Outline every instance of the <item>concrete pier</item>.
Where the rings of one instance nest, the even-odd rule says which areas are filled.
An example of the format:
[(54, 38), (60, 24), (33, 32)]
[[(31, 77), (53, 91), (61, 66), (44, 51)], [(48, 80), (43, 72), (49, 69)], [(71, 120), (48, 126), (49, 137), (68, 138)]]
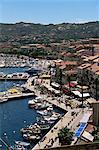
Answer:
[(9, 94), (8, 96), (8, 94), (1, 96), (0, 97), (0, 103), (6, 102), (13, 99), (17, 99), (21, 98), (34, 96), (34, 93), (32, 92), (30, 93), (23, 93), (13, 94)]

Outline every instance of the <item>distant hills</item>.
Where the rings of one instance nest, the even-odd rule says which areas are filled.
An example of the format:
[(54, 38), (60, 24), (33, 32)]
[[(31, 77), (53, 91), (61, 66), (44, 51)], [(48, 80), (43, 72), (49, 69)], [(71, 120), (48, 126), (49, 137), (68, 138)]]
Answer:
[(68, 40), (71, 39), (79, 39), (92, 38), (90, 37), (96, 38), (98, 37), (99, 39), (99, 21), (95, 21), (97, 22), (90, 22), (81, 24), (69, 23), (56, 24), (42, 25), (43, 24), (26, 23), (22, 22), (14, 24), (6, 24), (0, 23), (0, 41), (3, 42), (10, 41), (14, 41), (26, 43), (46, 43), (55, 42), (59, 42), (64, 39)]

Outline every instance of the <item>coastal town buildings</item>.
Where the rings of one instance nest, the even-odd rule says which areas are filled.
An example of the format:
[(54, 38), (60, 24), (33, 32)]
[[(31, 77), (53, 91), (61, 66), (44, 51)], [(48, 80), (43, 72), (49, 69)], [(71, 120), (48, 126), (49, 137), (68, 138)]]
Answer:
[(77, 76), (78, 82), (79, 84), (83, 84), (89, 86), (89, 91), (91, 95), (92, 96), (96, 98), (98, 101), (99, 95), (99, 61), (98, 63), (99, 59), (99, 55), (95, 55), (97, 56), (91, 56), (88, 58), (87, 58), (83, 60), (87, 62), (78, 67), (78, 72)]
[(76, 69), (77, 67), (77, 62), (75, 61), (69, 61), (57, 60), (59, 61), (55, 61), (56, 72), (55, 76), (56, 82), (57, 82), (61, 84), (66, 84), (68, 81), (68, 76), (70, 76), (75, 77), (77, 73)]
[[(78, 144), (81, 149), (81, 143), (85, 144), (85, 143), (89, 144), (89, 142), (93, 144), (96, 138), (93, 134), (94, 129), (99, 125), (99, 102), (98, 104), (99, 96), (99, 45), (92, 40), (90, 45), (88, 40), (83, 40), (76, 42), (72, 41), (72, 42), (54, 43), (48, 45), (44, 44), (27, 44), (20, 47), (22, 51), (30, 52), (33, 50), (37, 50), (39, 53), (39, 49), (43, 49), (48, 52), (56, 50), (54, 54), (56, 59), (52, 59), (50, 54), (51, 60), (47, 59), (39, 58), (34, 59), (34, 58), (22, 55), (20, 56), (15, 55), (1, 54), (0, 59), (1, 57), (0, 63), (1, 61), (1, 68), (10, 66), (23, 68), (28, 66), (30, 70), (36, 68), (41, 69), (41, 72), (35, 75), (34, 76), (32, 71), (31, 75), (27, 78), (25, 84), (21, 86), (27, 90), (23, 92), (30, 91), (30, 96), (35, 94), (36, 96), (40, 97), (42, 101), (41, 103), (42, 107), (44, 103), (49, 103), (66, 113), (59, 118), (59, 119), (47, 133), (37, 144), (34, 148), (40, 149), (40, 148), (44, 149), (45, 148), (50, 148), (54, 147), (56, 149), (57, 146), (62, 148), (61, 143), (59, 143), (58, 133), (61, 128), (66, 127), (70, 129), (70, 131), (74, 131), (73, 140), (71, 146)], [(21, 97), (29, 95), (21, 92), (19, 96), (19, 93), (14, 89), (10, 89), (8, 94), (12, 94), (12, 96), (16, 98), (20, 96)], [(43, 100), (46, 101), (47, 102), (43, 102)], [(94, 48), (92, 51), (92, 47)], [(93, 46), (92, 44), (93, 41)], [(74, 59), (77, 58), (79, 59)], [(2, 97), (1, 100), (2, 102)]]

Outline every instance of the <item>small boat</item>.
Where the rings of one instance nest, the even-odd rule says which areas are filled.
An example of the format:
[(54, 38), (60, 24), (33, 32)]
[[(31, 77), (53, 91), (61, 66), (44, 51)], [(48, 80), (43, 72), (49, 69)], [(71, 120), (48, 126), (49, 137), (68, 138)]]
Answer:
[(35, 109), (37, 109), (41, 108), (42, 104), (43, 103), (36, 103), (35, 105)]
[(41, 70), (36, 68), (32, 68), (34, 67), (31, 68), (25, 71), (28, 73), (34, 75), (36, 75), (41, 72)]
[(30, 125), (30, 126), (26, 128), (22, 128), (20, 131), (24, 134), (24, 133), (29, 134), (40, 134), (41, 132), (40, 127), (36, 122), (34, 125)]
[(25, 64), (21, 64), (20, 67), (25, 67), (26, 65)]
[(36, 98), (32, 100), (30, 100), (29, 99), (28, 104), (30, 108), (35, 108), (36, 109), (42, 105), (41, 100), (40, 101), (39, 97)]
[(26, 150), (26, 148), (24, 146), (15, 144), (15, 145), (10, 147), (11, 150)]
[(0, 98), (0, 103), (7, 102), (8, 100), (8, 98), (2, 98), (1, 100)]
[(42, 104), (41, 102), (41, 105), (37, 106), (36, 109), (41, 110), (47, 109), (50, 105), (51, 104), (47, 103)]
[(29, 140), (38, 140), (42, 137), (39, 136), (34, 135), (30, 136), (29, 135)]
[(47, 110), (41, 111), (37, 110), (37, 113), (41, 115), (45, 115), (44, 116), (48, 115), (48, 111)]
[(0, 72), (0, 78), (2, 78), (7, 77), (5, 76), (7, 75), (2, 72)]
[(30, 100), (29, 99), (28, 104), (30, 108), (34, 108), (36, 104), (34, 101), (35, 100)]
[(38, 96), (35, 98), (35, 100), (40, 101), (41, 101), (42, 97)]
[(43, 117), (37, 117), (37, 124), (39, 125), (48, 124), (47, 121), (45, 121)]
[(15, 149), (13, 150), (26, 150), (26, 148), (24, 146), (19, 145), (15, 146)]
[(58, 113), (55, 112), (54, 111), (52, 116), (55, 117), (60, 118), (62, 115)]
[(41, 137), (39, 135), (27, 134), (23, 134), (23, 138), (26, 140), (34, 140), (35, 141), (40, 139)]
[(30, 146), (30, 143), (21, 141), (15, 141), (15, 144), (20, 145), (26, 147)]
[(32, 133), (32, 130), (28, 128), (23, 128), (20, 130), (23, 134), (29, 132), (27, 133)]
[(32, 134), (26, 133), (24, 135), (23, 133), (23, 137), (25, 140), (29, 140), (29, 136)]
[(40, 127), (41, 130), (46, 130), (50, 129), (50, 125), (48, 124), (44, 124), (40, 125)]
[(58, 119), (58, 117), (56, 116), (51, 115), (53, 116), (49, 117), (51, 116), (44, 116), (44, 119), (47, 121), (54, 121)]
[(49, 106), (47, 109), (48, 111), (52, 111), (53, 110), (53, 106)]
[(41, 117), (37, 117), (37, 124), (40, 125), (45, 125), (43, 124), (47, 125), (52, 124), (55, 122), (51, 120), (45, 120), (44, 117), (45, 116)]

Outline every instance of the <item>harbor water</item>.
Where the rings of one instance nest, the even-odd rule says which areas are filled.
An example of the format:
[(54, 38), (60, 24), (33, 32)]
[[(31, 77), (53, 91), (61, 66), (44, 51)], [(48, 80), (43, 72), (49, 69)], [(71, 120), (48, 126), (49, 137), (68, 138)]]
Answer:
[[(22, 136), (21, 135), (20, 130), (22, 127), (26, 127), (26, 126), (36, 122), (37, 113), (36, 112), (34, 109), (29, 109), (28, 106), (28, 101), (32, 98), (26, 98), (22, 99), (14, 100), (4, 103), (1, 103), (0, 106), (0, 138), (2, 138), (7, 144), (12, 145), (13, 145), (16, 140), (23, 140)], [(23, 84), (25, 82), (20, 80), (21, 81), (0, 81), (0, 92), (5, 91), (14, 86)], [(4, 72), (6, 74), (17, 72), (23, 72), (28, 68), (2, 68), (1, 67), (0, 72)], [(0, 144), (2, 144), (1, 142)], [(4, 147), (3, 148), (4, 150)]]
[[(30, 109), (28, 106), (28, 101), (31, 99), (33, 99), (33, 97), (31, 98), (18, 99), (10, 101), (3, 103), (0, 104), (0, 138), (2, 138), (6, 143), (10, 145), (14, 145), (14, 142), (18, 140), (23, 141), (22, 135), (21, 134), (20, 129), (36, 122), (36, 118), (38, 115), (35, 109)], [(26, 81), (0, 81), (0, 92), (7, 90), (12, 87), (18, 85), (16, 84), (20, 85), (24, 83)], [(2, 68), (1, 67), (0, 72), (3, 72), (7, 74), (17, 72), (23, 72), (27, 69), (21, 68)], [(3, 150), (6, 150), (6, 146), (5, 148), (3, 144)], [(56, 109), (57, 112), (61, 112), (60, 111)], [(0, 144), (1, 145), (2, 145), (1, 141)], [(34, 144), (33, 142), (32, 147)]]

